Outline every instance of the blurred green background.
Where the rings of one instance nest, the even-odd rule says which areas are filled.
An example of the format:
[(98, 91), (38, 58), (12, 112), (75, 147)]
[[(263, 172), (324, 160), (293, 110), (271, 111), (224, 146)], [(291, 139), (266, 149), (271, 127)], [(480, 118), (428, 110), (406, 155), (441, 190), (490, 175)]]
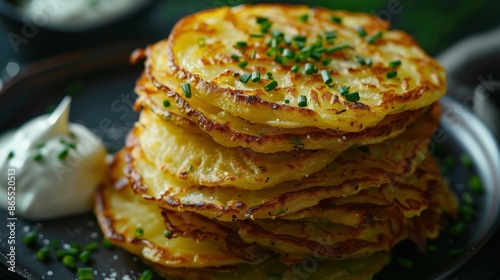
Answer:
[(334, 9), (342, 9), (354, 11), (361, 11), (380, 15), (383, 19), (389, 19), (394, 28), (405, 30), (414, 36), (424, 49), (432, 55), (436, 55), (454, 42), (471, 34), (488, 30), (500, 25), (500, 1), (496, 0), (378, 0), (346, 0), (324, 1), (317, 0), (307, 1), (290, 1), (224, 0), (188, 1), (165, 1), (162, 9), (158, 10), (155, 14), (161, 17), (167, 15), (176, 19), (180, 17), (180, 10), (185, 15), (203, 9), (207, 9), (227, 5), (232, 6), (247, 3), (275, 2), (280, 3), (306, 3), (312, 6), (321, 6)]

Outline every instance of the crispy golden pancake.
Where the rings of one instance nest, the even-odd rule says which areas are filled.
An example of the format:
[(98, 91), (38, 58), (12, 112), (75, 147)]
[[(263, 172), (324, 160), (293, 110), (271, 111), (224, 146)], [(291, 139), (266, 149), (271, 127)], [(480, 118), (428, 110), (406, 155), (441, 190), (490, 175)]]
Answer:
[(197, 212), (205, 216), (225, 221), (252, 218), (258, 219), (284, 216), (315, 205), (325, 199), (335, 197), (346, 197), (357, 193), (364, 189), (381, 186), (413, 173), (417, 166), (426, 156), (430, 135), (437, 125), (437, 114), (439, 110), (433, 110), (423, 116), (421, 120), (410, 126), (404, 134), (376, 145), (372, 145), (366, 150), (360, 148), (352, 149), (344, 153), (325, 168), (301, 180), (284, 182), (274, 187), (260, 190), (244, 190), (228, 187), (210, 187), (195, 185), (170, 174), (163, 172), (143, 153), (137, 140), (137, 135), (131, 134), (127, 151), (130, 155), (127, 161), (127, 177), (134, 182), (134, 190), (141, 195), (146, 195), (157, 200), (161, 206), (175, 210)]
[(228, 148), (217, 143), (200, 130), (187, 130), (163, 120), (145, 108), (141, 113), (140, 120), (133, 133), (137, 138), (140, 146), (146, 157), (151, 161), (164, 173), (168, 173), (197, 186), (232, 186), (240, 189), (255, 190), (272, 187), (285, 181), (299, 180), (308, 175), (317, 172), (333, 161), (340, 153), (324, 150), (315, 151), (301, 150), (268, 154), (257, 153), (247, 148)]
[[(389, 30), (389, 23), (381, 20), (373, 15), (291, 5), (247, 5), (233, 8), (222, 8), (201, 12), (185, 17), (176, 24), (169, 37), (167, 47), (154, 48), (146, 62), (146, 71), (157, 86), (163, 85), (165, 77), (174, 76), (180, 85), (174, 90), (181, 92), (180, 83), (190, 83), (190, 91), (186, 96), (195, 96), (204, 102), (251, 122), (281, 127), (307, 127), (311, 126), (351, 132), (360, 131), (378, 123), (387, 115), (426, 107), (438, 100), (446, 92), (444, 68), (428, 56), (408, 34), (397, 30)], [(244, 83), (240, 80), (244, 73), (260, 72), (260, 79)], [(341, 18), (341, 23), (330, 20), (333, 16)], [(291, 72), (294, 65), (300, 66), (297, 73)], [(267, 86), (272, 80), (277, 82), (277, 87)], [(271, 25), (267, 30), (263, 30), (261, 25)], [(349, 87), (345, 92), (340, 86)], [(265, 74), (272, 73), (272, 79)], [(368, 57), (372, 62), (366, 63)]]
[[(187, 129), (198, 127), (213, 138), (217, 143), (229, 147), (246, 147), (261, 153), (273, 153), (283, 151), (292, 151), (300, 148), (310, 150), (326, 149), (334, 151), (343, 151), (352, 147), (379, 143), (385, 140), (401, 134), (407, 126), (416, 120), (426, 108), (417, 110), (407, 111), (387, 116), (379, 123), (360, 132), (348, 132), (329, 129), (321, 129), (312, 127), (296, 128), (283, 128), (249, 122), (213, 106), (206, 104), (195, 96), (184, 100), (180, 94), (174, 90), (177, 86), (175, 79), (170, 77), (164, 79), (166, 85), (162, 86), (162, 90), (157, 89), (143, 74), (138, 81), (135, 90), (139, 97), (136, 102), (136, 108), (147, 107), (164, 119), (174, 123)], [(167, 108), (163, 105), (165, 101), (169, 104)]]
[[(131, 252), (155, 263), (170, 267), (188, 267), (195, 268), (232, 265), (241, 263), (245, 261), (224, 249), (225, 245), (221, 246), (213, 240), (196, 240), (189, 236), (177, 236), (170, 238), (164, 237), (165, 224), (160, 208), (154, 203), (148, 202), (140, 197), (134, 195), (127, 179), (123, 178), (123, 157), (119, 154), (110, 168), (109, 181), (99, 192), (97, 196), (96, 213), (98, 220), (106, 238), (115, 244)], [(226, 234), (218, 228), (216, 224), (208, 223), (203, 225), (210, 228), (205, 230), (220, 234)], [(135, 232), (138, 227), (143, 229), (144, 235), (140, 238), (136, 237)], [(223, 243), (225, 237), (221, 235)]]
[[(166, 276), (176, 279), (232, 279), (236, 276), (240, 279), (253, 279), (257, 277), (282, 276), (282, 279), (294, 279), (296, 272), (296, 268), (282, 264), (276, 257), (262, 263), (267, 257), (263, 255), (258, 255), (261, 251), (254, 245), (241, 244), (240, 240), (226, 228), (194, 214), (183, 214), (161, 209), (154, 204), (135, 196), (127, 180), (123, 178), (123, 168), (124, 163), (123, 154), (119, 152), (110, 168), (109, 180), (97, 193), (96, 214), (107, 239), (111, 240), (116, 245), (122, 247), (139, 256), (159, 272)], [(382, 269), (389, 259), (388, 254), (379, 253), (372, 256), (356, 260), (336, 261), (317, 260), (312, 258), (304, 261), (308, 264), (312, 262), (318, 268), (307, 271), (311, 279), (337, 279), (341, 280), (358, 279), (370, 279), (372, 275)], [(144, 233), (141, 237), (136, 237), (135, 232), (137, 228), (142, 228)], [(251, 263), (242, 259), (250, 256), (257, 260)], [(168, 239), (164, 234), (165, 229), (169, 230)], [(198, 268), (196, 270), (185, 268)]]
[(305, 221), (322, 219), (334, 223), (356, 226), (378, 220), (385, 220), (390, 219), (402, 221), (405, 218), (411, 218), (420, 215), (422, 211), (428, 208), (437, 190), (444, 189), (444, 183), (440, 178), (441, 176), (436, 163), (432, 157), (428, 157), (417, 169), (411, 176), (405, 177), (393, 183), (385, 184), (380, 187), (375, 187), (363, 190), (355, 195), (344, 197), (338, 197), (322, 200), (319, 205), (279, 218), (287, 220), (296, 220), (300, 219)]

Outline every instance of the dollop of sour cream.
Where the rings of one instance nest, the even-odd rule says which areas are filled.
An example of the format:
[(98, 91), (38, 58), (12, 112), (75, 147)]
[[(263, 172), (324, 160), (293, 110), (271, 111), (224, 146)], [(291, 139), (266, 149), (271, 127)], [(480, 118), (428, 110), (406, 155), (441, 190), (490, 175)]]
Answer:
[(69, 123), (69, 112), (71, 101), (71, 97), (65, 97), (52, 114), (39, 116), (26, 123), (14, 132), (8, 132), (0, 137), (0, 196), (0, 206), (4, 209), (13, 210), (14, 215), (35, 220), (49, 219), (81, 213), (91, 210), (94, 192), (104, 179), (106, 167), (106, 151), (102, 141), (84, 126), (76, 123)]
[(95, 24), (104, 21), (120, 16), (120, 15), (134, 10), (144, 5), (144, 0), (139, 1), (137, 0), (30, 0), (26, 1), (22, 1), (19, 7), (22, 13), (39, 25), (62, 25), (72, 27), (79, 27), (91, 24)]

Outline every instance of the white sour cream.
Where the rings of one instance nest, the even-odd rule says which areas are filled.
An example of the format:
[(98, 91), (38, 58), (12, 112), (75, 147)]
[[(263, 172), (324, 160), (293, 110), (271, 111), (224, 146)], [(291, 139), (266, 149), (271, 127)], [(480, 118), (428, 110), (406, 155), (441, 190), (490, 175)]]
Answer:
[[(0, 208), (12, 210), (12, 200), (15, 201), (15, 215), (34, 220), (47, 219), (82, 213), (91, 210), (94, 192), (104, 179), (106, 165), (105, 161), (106, 151), (102, 141), (93, 134), (85, 127), (79, 124), (69, 123), (69, 110), (71, 101), (71, 97), (65, 97), (52, 114), (39, 116), (26, 123), (14, 132), (8, 132), (0, 137), (0, 201)], [(13, 180), (15, 189), (8, 187), (13, 185)]]
[(62, 25), (68, 27), (81, 27), (85, 25), (94, 24), (112, 19), (126, 13), (134, 10), (145, 4), (146, 1), (130, 0), (26, 0), (20, 3), (20, 11), (36, 24), (40, 26), (45, 25)]

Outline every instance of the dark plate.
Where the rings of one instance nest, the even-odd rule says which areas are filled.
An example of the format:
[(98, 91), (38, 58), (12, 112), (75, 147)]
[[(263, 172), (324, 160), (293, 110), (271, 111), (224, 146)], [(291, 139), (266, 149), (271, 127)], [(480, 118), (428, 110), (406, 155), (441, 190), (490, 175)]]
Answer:
[[(137, 114), (130, 109), (134, 99), (133, 86), (142, 69), (142, 65), (132, 66), (128, 65), (128, 55), (135, 48), (146, 43), (131, 43), (124, 45), (113, 46), (85, 53), (68, 54), (47, 60), (28, 67), (11, 83), (5, 86), (0, 96), (0, 132), (16, 127), (31, 118), (45, 112), (67, 94), (73, 95), (71, 119), (84, 124), (98, 134), (112, 150), (118, 150), (123, 146), (125, 134), (137, 118)], [(375, 279), (442, 279), (448, 276), (469, 259), (490, 237), (497, 225), (500, 212), (500, 154), (497, 142), (479, 119), (451, 98), (444, 98), (441, 102), (444, 108), (440, 129), (433, 137), (432, 151), (443, 161), (451, 155), (457, 158), (463, 154), (469, 155), (474, 163), (474, 168), (468, 168), (457, 163), (444, 174), (459, 195), (465, 191), (468, 179), (476, 173), (481, 177), (485, 190), (484, 195), (475, 195), (476, 219), (467, 225), (466, 231), (456, 237), (445, 230), (438, 239), (430, 242), (438, 247), (438, 251), (426, 254), (420, 252), (410, 242), (403, 242), (394, 249), (393, 260)], [(33, 255), (41, 245), (54, 239), (59, 240), (60, 244), (75, 242), (85, 243), (103, 238), (93, 214), (88, 214), (39, 223), (17, 219), (16, 272), (17, 277), (33, 279), (75, 279), (75, 271), (68, 270), (52, 256), (52, 260), (45, 263), (37, 261)], [(107, 250), (101, 246), (90, 264), (97, 273), (97, 279), (102, 279), (106, 276), (121, 279), (126, 274), (133, 279), (146, 268), (137, 258), (118, 248)], [(28, 248), (20, 240), (27, 230), (37, 229), (42, 234), (36, 247)], [(0, 260), (5, 270), (8, 250), (6, 231), (2, 230), (0, 245)], [(413, 261), (413, 267), (408, 269), (396, 263), (400, 256)], [(458, 256), (449, 256), (449, 250), (464, 249), (464, 253)], [(7, 213), (0, 210), (0, 220), (6, 221)]]

